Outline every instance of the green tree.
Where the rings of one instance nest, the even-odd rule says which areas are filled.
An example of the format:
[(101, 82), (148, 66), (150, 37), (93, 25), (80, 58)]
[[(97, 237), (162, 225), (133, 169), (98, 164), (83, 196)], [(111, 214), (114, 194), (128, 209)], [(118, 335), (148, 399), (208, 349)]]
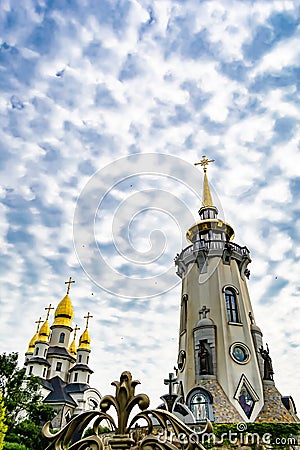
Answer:
[(1, 396), (0, 397), (0, 450), (4, 449), (3, 448), (3, 444), (6, 432), (7, 432), (7, 428), (8, 428), (5, 422), (5, 408), (4, 403)]
[(46, 446), (46, 442), (41, 434), (41, 428), (44, 423), (54, 417), (54, 412), (52, 408), (42, 402), (42, 398), (40, 392), (40, 378), (32, 376), (26, 378), (25, 373), (25, 369), (18, 369), (18, 353), (5, 354), (5, 353), (0, 356), (0, 391), (6, 410), (5, 422), (7, 426), (7, 430), (3, 450), (18, 449), (23, 450), (25, 445), (26, 450), (43, 450)]

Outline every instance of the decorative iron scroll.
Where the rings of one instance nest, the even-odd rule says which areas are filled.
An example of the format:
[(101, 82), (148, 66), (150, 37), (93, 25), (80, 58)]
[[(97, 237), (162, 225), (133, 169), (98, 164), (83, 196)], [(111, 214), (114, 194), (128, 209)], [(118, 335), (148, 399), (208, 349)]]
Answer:
[[(203, 435), (211, 433), (212, 429), (211, 423), (207, 421), (204, 429), (197, 433), (182, 422), (175, 416), (169, 412), (161, 409), (148, 410), (149, 398), (146, 394), (135, 395), (135, 388), (139, 381), (133, 380), (130, 372), (126, 371), (121, 374), (120, 380), (112, 383), (116, 388), (115, 397), (108, 395), (102, 398), (100, 405), (100, 411), (86, 411), (75, 417), (61, 430), (54, 434), (50, 430), (50, 422), (46, 423), (43, 429), (43, 435), (51, 441), (46, 450), (103, 450), (107, 449), (118, 450), (126, 450), (130, 448), (134, 450), (183, 450), (204, 449), (201, 443)], [(93, 435), (86, 437), (74, 442), (76, 434), (79, 430), (83, 431), (92, 422), (93, 424)], [(98, 430), (103, 420), (110, 424), (112, 430), (110, 434), (101, 435)], [(143, 433), (139, 433), (139, 429), (135, 426), (140, 419), (145, 420), (147, 425)], [(132, 410), (137, 404), (141, 411), (134, 417), (128, 426), (129, 416)], [(115, 409), (117, 414), (117, 424), (112, 416), (106, 413), (112, 405)], [(160, 429), (159, 433), (153, 434), (154, 427)]]

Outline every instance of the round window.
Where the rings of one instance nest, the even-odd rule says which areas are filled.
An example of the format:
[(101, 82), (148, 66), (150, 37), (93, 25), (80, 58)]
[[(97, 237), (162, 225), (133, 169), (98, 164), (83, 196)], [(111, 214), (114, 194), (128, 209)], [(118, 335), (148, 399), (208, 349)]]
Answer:
[(234, 343), (230, 348), (230, 354), (234, 361), (241, 364), (244, 364), (248, 362), (250, 358), (250, 351), (248, 347), (244, 344), (240, 343)]

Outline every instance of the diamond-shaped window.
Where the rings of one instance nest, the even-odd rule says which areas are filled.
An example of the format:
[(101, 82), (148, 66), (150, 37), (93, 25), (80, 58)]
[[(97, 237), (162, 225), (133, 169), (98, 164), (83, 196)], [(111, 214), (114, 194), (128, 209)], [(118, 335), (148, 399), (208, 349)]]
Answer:
[(234, 397), (239, 403), (245, 414), (249, 419), (251, 415), (254, 407), (255, 406), (255, 402), (259, 400), (259, 398), (248, 380), (245, 375), (242, 375), (237, 389)]
[(243, 409), (248, 418), (250, 418), (255, 402), (249, 391), (245, 385), (243, 385), (239, 394), (238, 399), (239, 403)]

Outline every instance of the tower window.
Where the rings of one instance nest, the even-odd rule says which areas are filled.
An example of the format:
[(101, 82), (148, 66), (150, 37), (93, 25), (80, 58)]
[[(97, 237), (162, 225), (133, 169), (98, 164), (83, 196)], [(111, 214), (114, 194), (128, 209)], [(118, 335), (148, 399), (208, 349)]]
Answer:
[(59, 343), (64, 343), (65, 337), (65, 333), (62, 332), (60, 335), (59, 339)]
[(82, 361), (82, 355), (79, 355), (78, 358), (78, 362), (81, 363)]
[(61, 362), (57, 362), (56, 367), (56, 371), (60, 372), (62, 368), (62, 363)]
[(75, 373), (74, 378), (74, 382), (77, 382), (78, 378), (78, 373)]
[(87, 379), (87, 383), (89, 383), (90, 379), (90, 375), (88, 375)]
[(187, 403), (195, 418), (197, 422), (201, 422), (207, 419), (213, 420), (212, 403), (212, 398), (210, 393), (204, 389), (198, 388), (191, 392), (188, 396)]
[(227, 288), (225, 290), (225, 298), (228, 321), (229, 322), (238, 323), (240, 322), (238, 314), (236, 294), (233, 289)]
[(86, 363), (88, 364), (89, 362), (89, 356), (88, 354)]
[(186, 332), (187, 314), (187, 310), (188, 304), (187, 306), (188, 300), (188, 296), (189, 295), (185, 294), (182, 296), (181, 311), (180, 329), (180, 333), (183, 333), (185, 330)]
[(31, 375), (33, 371), (33, 366), (30, 366), (29, 369), (29, 375)]
[(35, 355), (38, 355), (39, 351), (39, 349), (37, 346), (35, 350)]
[(43, 378), (45, 378), (46, 374), (46, 368), (44, 368), (43, 371)]

